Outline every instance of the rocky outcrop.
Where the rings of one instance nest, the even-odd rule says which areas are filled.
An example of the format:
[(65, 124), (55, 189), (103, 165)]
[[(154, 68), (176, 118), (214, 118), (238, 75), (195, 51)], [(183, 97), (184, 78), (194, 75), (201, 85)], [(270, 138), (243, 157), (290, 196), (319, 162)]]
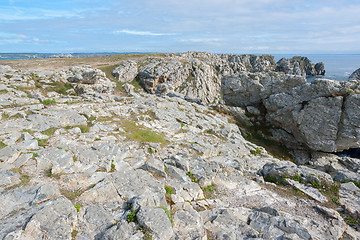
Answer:
[(358, 91), (358, 84), (351, 82), (338, 82), (330, 80), (318, 79), (309, 84), (297, 87), (286, 93), (280, 93), (272, 95), (263, 102), (267, 110), (266, 119), (275, 126), (283, 129), (294, 137), (299, 143), (308, 147), (314, 150), (329, 152), (338, 152), (346, 149), (359, 147), (358, 138), (359, 140), (358, 129), (360, 123), (354, 115), (360, 115), (355, 105), (359, 94), (347, 95), (352, 92)]
[[(276, 66), (273, 56), (267, 55), (258, 56), (252, 55), (239, 55), (225, 54), (217, 55), (208, 53), (194, 52), (178, 54), (162, 58), (148, 58), (140, 64), (140, 69), (138, 75), (139, 80), (147, 92), (152, 93), (162, 94), (173, 90), (186, 96), (194, 98), (200, 98), (205, 103), (218, 103), (221, 99), (221, 89), (222, 82), (227, 82), (227, 79), (236, 78), (240, 75), (248, 75), (256, 79), (256, 75), (262, 73), (259, 77), (261, 84), (272, 84), (268, 82), (273, 82), (273, 85), (264, 87), (268, 91), (273, 88), (280, 88), (289, 83), (297, 86), (295, 81), (288, 81), (289, 76), (284, 76), (284, 74), (273, 72)], [(291, 77), (301, 82), (301, 77), (297, 76)], [(277, 86), (276, 82), (283, 82), (282, 85)], [(307, 74), (304, 69), (304, 76)]]
[(284, 92), (289, 92), (292, 88), (300, 86), (306, 84), (306, 81), (304, 77), (298, 76), (286, 75), (282, 73), (271, 72), (269, 73), (259, 73), (241, 72), (235, 75), (227, 76), (223, 77), (222, 82), (221, 88), (224, 100), (227, 105), (242, 106), (248, 106), (261, 104), (263, 100), (267, 99), (271, 95)]
[[(267, 120), (303, 147), (328, 148), (355, 145), (357, 126), (358, 85), (356, 81), (344, 83), (321, 80), (306, 84), (303, 76), (292, 76), (273, 71), (275, 64), (271, 57), (246, 55), (218, 55), (203, 53), (171, 54), (163, 58), (141, 59), (137, 63), (142, 73), (136, 77), (142, 83), (149, 82), (148, 88), (159, 96), (129, 89), (129, 94), (97, 91), (90, 86), (114, 84), (100, 71), (84, 67), (76, 67), (60, 72), (22, 72), (6, 68), (0, 76), (0, 195), (0, 239), (200, 239), (213, 238), (240, 239), (247, 238), (270, 239), (357, 239), (359, 235), (358, 210), (358, 181), (360, 162), (352, 158), (304, 151), (302, 166), (275, 158), (262, 147), (245, 140), (231, 116), (206, 105), (198, 104), (202, 98), (205, 103), (221, 99), (220, 88), (226, 93), (228, 103), (248, 105), (246, 110), (236, 106), (229, 109), (245, 121), (253, 119), (251, 113), (260, 119), (265, 112)], [(335, 140), (329, 135), (316, 132), (324, 126), (339, 136)], [(76, 96), (74, 89), (81, 85), (89, 86), (90, 90)], [(302, 192), (296, 192), (289, 186), (274, 184), (282, 179)], [(333, 180), (341, 180), (340, 193)], [(331, 202), (338, 203), (339, 207), (329, 208)], [(291, 123), (295, 119), (300, 122), (299, 127)], [(334, 119), (330, 113), (335, 111), (339, 116)], [(295, 138), (296, 133), (303, 139), (299, 142)], [(344, 218), (335, 210), (341, 209)], [(186, 78), (178, 72), (185, 72)], [(287, 115), (292, 116), (285, 122)]]
[(121, 82), (130, 82), (134, 80), (138, 73), (138, 67), (136, 62), (134, 61), (128, 60), (130, 61), (125, 61), (123, 62), (117, 67), (113, 70), (112, 74), (115, 78)]
[(74, 83), (74, 87), (76, 92), (80, 95), (90, 95), (106, 93), (108, 94), (113, 92), (115, 85), (116, 84), (107, 79), (105, 73), (98, 69), (87, 69), (79, 73), (78, 73), (70, 79), (69, 78), (69, 82)]
[(283, 58), (281, 59), (277, 62), (277, 70), (280, 71), (284, 72), (287, 74), (297, 75), (308, 76), (325, 75), (325, 71), (323, 62), (312, 64), (310, 60), (306, 57), (304, 57), (296, 56), (290, 59)]
[(353, 80), (358, 81), (360, 80), (360, 69), (358, 69), (355, 71), (350, 75), (348, 80), (351, 81)]

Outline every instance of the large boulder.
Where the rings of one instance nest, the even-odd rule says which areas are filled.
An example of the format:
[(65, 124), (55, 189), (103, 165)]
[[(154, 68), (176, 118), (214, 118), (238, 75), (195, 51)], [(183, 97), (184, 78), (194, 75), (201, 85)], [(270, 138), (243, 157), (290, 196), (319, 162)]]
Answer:
[[(284, 130), (298, 141), (299, 145), (303, 145), (313, 150), (328, 152), (338, 152), (346, 149), (359, 147), (359, 127), (360, 122), (357, 116), (360, 114), (359, 109), (357, 105), (359, 96), (358, 94), (353, 94), (349, 96), (349, 92), (356, 92), (359, 86), (353, 82), (340, 82), (323, 79), (318, 79), (309, 84), (303, 85), (295, 88), (290, 91), (271, 95), (269, 98), (264, 100), (263, 103), (267, 110), (266, 118), (271, 124)], [(287, 139), (281, 139), (286, 144)]]
[(350, 81), (354, 80), (359, 81), (360, 79), (360, 68), (355, 71), (350, 75), (348, 80)]
[(98, 69), (86, 69), (86, 70), (80, 73), (78, 73), (70, 79), (68, 80), (73, 83), (74, 83), (75, 89), (76, 92), (80, 95), (91, 95), (105, 93), (112, 93), (115, 87), (115, 83), (111, 82), (108, 78), (107, 80), (105, 73)]
[(265, 99), (269, 97), (270, 95), (283, 92), (289, 92), (292, 88), (306, 84), (305, 78), (301, 76), (286, 75), (282, 73), (271, 72), (269, 73), (257, 73), (241, 72), (237, 74), (229, 76), (223, 76), (221, 88), (224, 101), (228, 105), (242, 106), (257, 105), (261, 103)]
[(137, 76), (138, 72), (138, 67), (136, 62), (134, 61), (128, 60), (130, 61), (125, 61), (120, 64), (120, 66), (116, 67), (113, 71), (112, 73), (114, 77), (118, 80), (122, 82), (130, 82)]
[(284, 72), (287, 74), (297, 75), (308, 76), (325, 75), (324, 64), (320, 62), (314, 65), (307, 57), (294, 56), (293, 58), (289, 59), (284, 58), (280, 59), (277, 63), (277, 70), (280, 71)]

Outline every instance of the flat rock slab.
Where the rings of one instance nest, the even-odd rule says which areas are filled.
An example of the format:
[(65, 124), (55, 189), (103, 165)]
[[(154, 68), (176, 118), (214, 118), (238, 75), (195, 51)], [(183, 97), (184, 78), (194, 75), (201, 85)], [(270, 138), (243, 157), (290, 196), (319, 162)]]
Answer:
[(302, 192), (309, 196), (315, 200), (322, 203), (327, 202), (328, 202), (327, 198), (320, 193), (319, 190), (312, 187), (307, 186), (298, 182), (287, 178), (286, 180), (285, 178), (285, 182), (294, 187), (298, 189)]

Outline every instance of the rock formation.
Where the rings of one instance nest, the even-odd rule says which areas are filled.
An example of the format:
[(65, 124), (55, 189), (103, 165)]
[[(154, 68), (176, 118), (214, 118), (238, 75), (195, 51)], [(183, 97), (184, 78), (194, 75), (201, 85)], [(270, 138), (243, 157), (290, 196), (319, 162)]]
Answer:
[[(237, 55), (189, 52), (180, 54), (168, 54), (163, 57), (146, 57), (118, 62), (112, 72), (116, 79), (110, 78), (102, 71), (88, 66), (74, 67), (57, 71), (22, 70), (0, 65), (0, 218), (0, 239), (237, 239), (359, 239), (360, 159), (328, 153), (359, 146), (360, 107), (359, 81), (338, 82), (327, 80), (315, 80), (310, 84), (306, 83), (305, 75), (312, 72), (300, 62), (290, 62), (290, 72), (286, 73), (284, 60), (280, 69), (271, 56)], [(297, 164), (274, 156), (264, 148), (245, 139), (241, 130), (243, 123), (258, 128), (260, 123), (270, 124), (274, 139), (289, 145), (295, 152)], [(322, 67), (318, 66), (316, 71), (322, 71)], [(141, 90), (139, 82), (147, 92)]]

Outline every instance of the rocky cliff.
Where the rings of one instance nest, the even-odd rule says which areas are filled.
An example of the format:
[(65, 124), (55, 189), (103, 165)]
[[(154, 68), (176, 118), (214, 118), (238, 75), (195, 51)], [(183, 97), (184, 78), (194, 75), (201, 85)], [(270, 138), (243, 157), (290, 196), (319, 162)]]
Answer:
[[(290, 72), (282, 66), (285, 60), (275, 63), (273, 56), (235, 55), (216, 55), (208, 53), (189, 52), (180, 54), (168, 54), (162, 57), (130, 58), (96, 70), (90, 66), (73, 67), (59, 71), (46, 71), (17, 69), (0, 65), (0, 202), (0, 239), (250, 239), (359, 239), (360, 191), (360, 159), (326, 153), (358, 147), (359, 135), (359, 81), (337, 82), (326, 80), (316, 80), (308, 84), (305, 77), (313, 73), (308, 62), (302, 58), (298, 65), (290, 60)], [(296, 163), (280, 158), (271, 152), (275, 140), (275, 145), (282, 143), (294, 150)], [(264, 148), (250, 141), (249, 133), (262, 136)], [(268, 135), (263, 134), (265, 125)]]

